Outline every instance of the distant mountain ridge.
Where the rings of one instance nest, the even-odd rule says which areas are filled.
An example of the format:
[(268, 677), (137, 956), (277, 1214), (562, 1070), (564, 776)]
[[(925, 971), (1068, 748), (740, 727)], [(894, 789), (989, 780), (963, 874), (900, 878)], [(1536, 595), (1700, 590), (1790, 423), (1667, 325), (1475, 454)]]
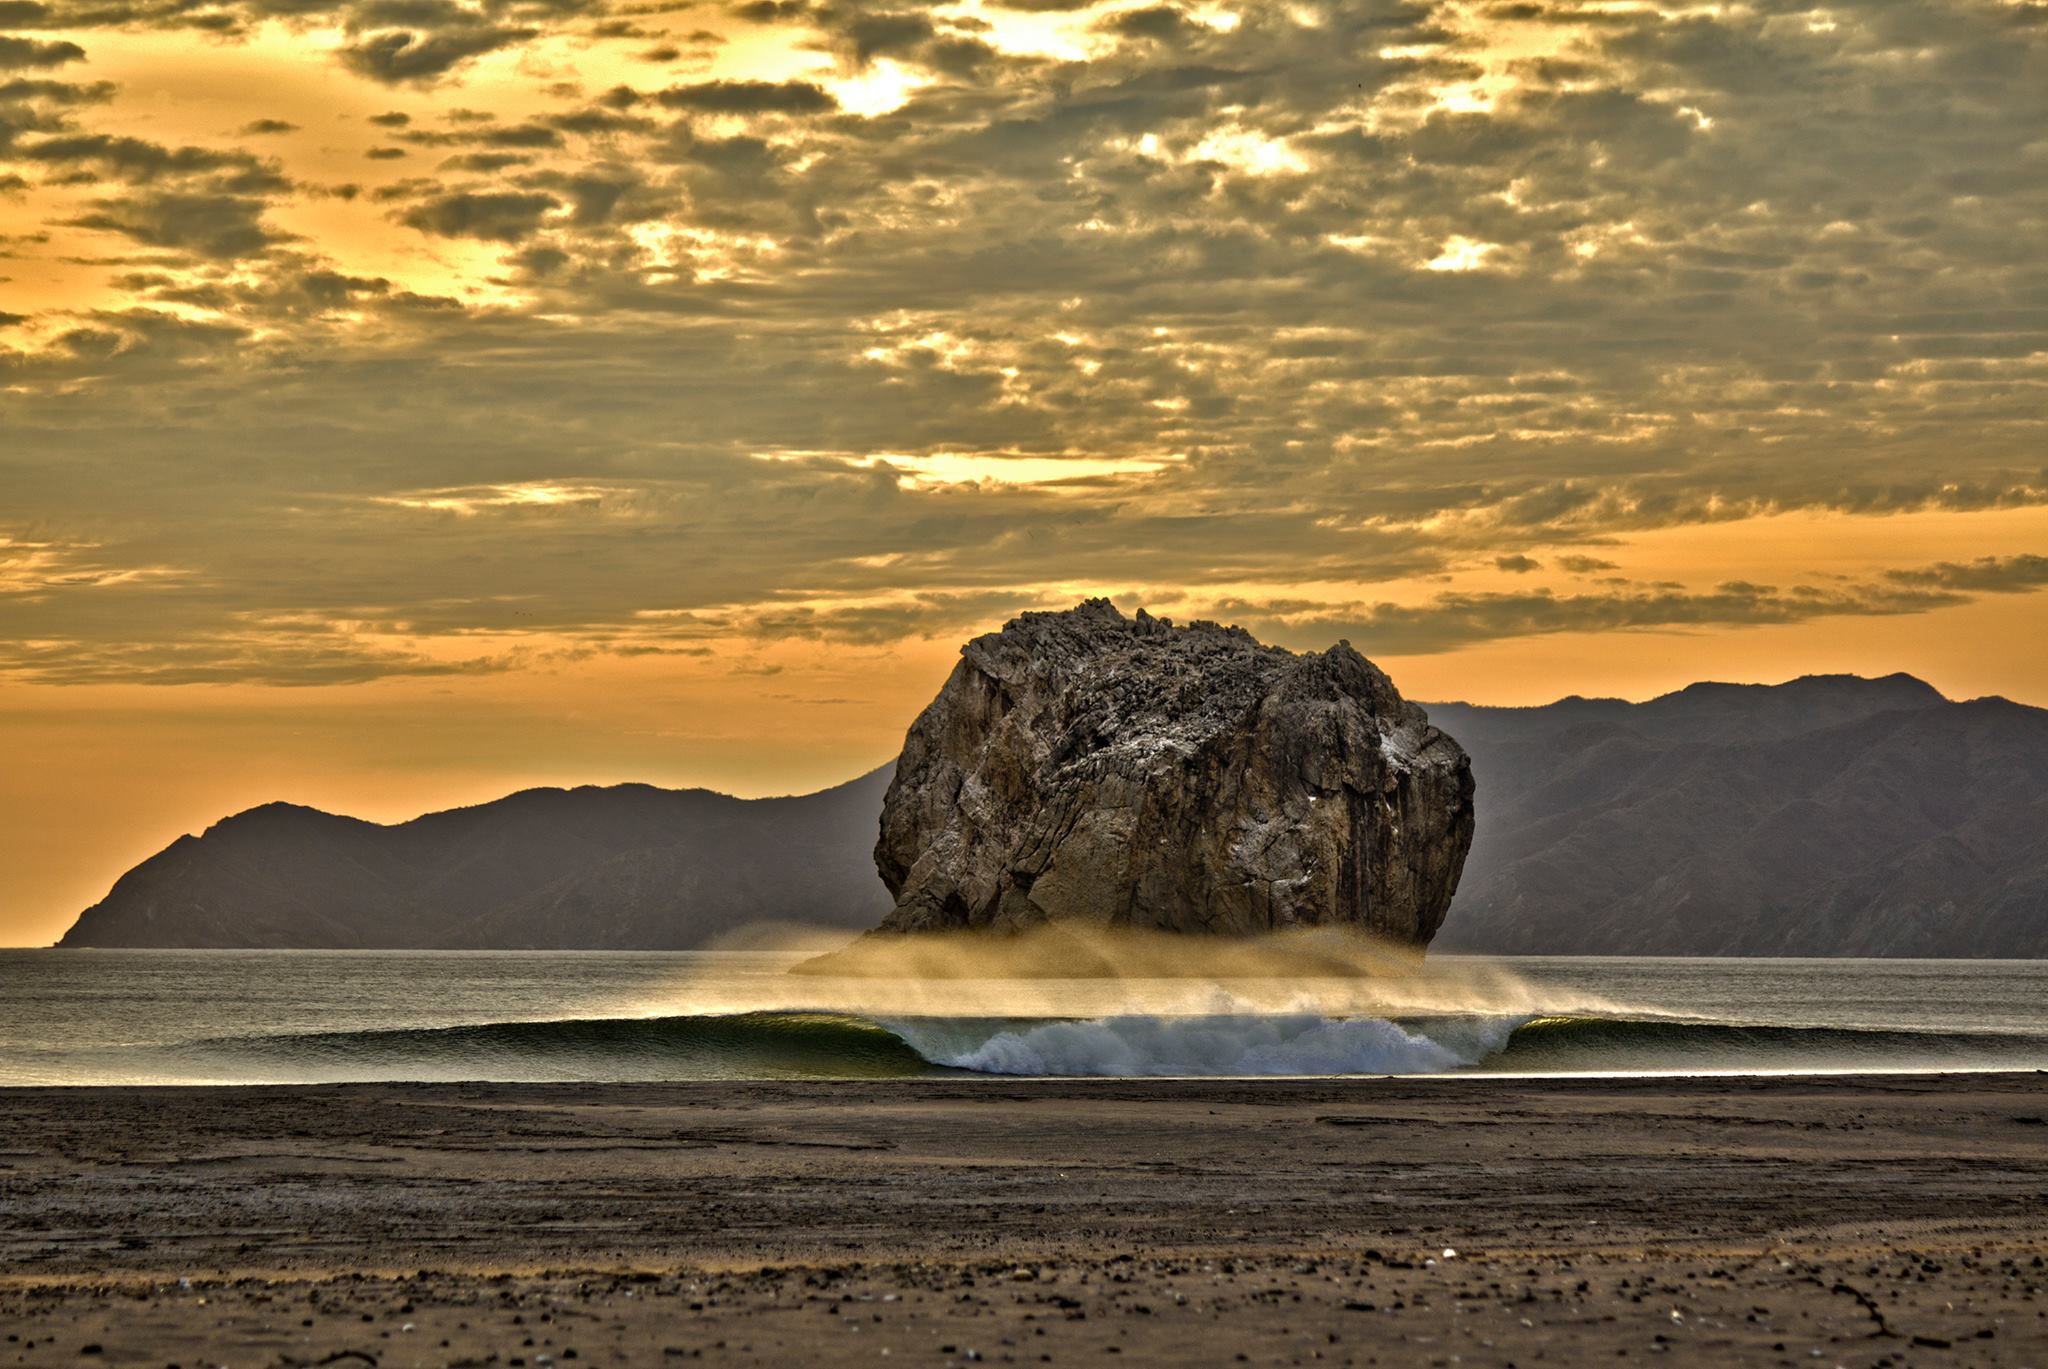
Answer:
[(1995, 698), (1953, 703), (1914, 677), (1811, 676), (1776, 686), (1699, 685), (1640, 704), (1573, 698), (1533, 710), (1431, 705), (1432, 720), (1460, 739), (1474, 757), (1480, 827), (1438, 949), (1551, 954), (2048, 957), (2048, 712)]
[[(1429, 704), (1430, 717), (1469, 751), (1478, 786), (1476, 839), (1435, 950), (1539, 954), (2048, 957), (2048, 711), (1994, 698), (1955, 703), (1915, 677), (1807, 676), (1778, 686), (1699, 684), (1643, 703), (1574, 697), (1531, 709)], [(252, 809), (178, 842), (131, 871), (65, 935), (62, 946), (691, 948), (751, 921), (780, 920), (856, 930), (874, 926), (891, 906), (871, 858), (890, 767), (816, 795), (756, 800), (640, 786), (532, 791), (387, 827), (280, 803)]]
[(528, 790), (478, 806), (443, 811), (387, 826), (284, 803), (267, 804), (224, 819), (198, 837), (186, 836), (132, 870), (59, 941), (61, 946), (689, 949), (753, 922), (788, 921), (853, 930), (872, 926), (892, 905), (872, 866), (876, 821), (892, 765), (814, 795), (746, 800), (699, 789), (676, 791), (641, 785)]

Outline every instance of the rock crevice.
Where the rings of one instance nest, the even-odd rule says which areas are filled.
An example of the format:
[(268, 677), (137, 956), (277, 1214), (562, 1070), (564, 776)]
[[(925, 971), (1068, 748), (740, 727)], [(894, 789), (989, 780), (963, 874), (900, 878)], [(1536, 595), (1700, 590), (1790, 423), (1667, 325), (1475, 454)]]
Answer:
[(947, 684), (912, 726), (884, 805), (876, 864), (896, 903), (880, 931), (1015, 930), (1066, 920), (1133, 929), (1242, 935), (1301, 927), (1343, 926), (1411, 945), (1425, 945), (1443, 920), (1473, 834), (1473, 781), (1466, 753), (1347, 643), (1306, 655), (1263, 645), (1242, 629), (1199, 622), (1182, 628), (1141, 611), (1128, 619), (1106, 600), (1092, 600), (1064, 613), (1031, 613), (967, 644)]

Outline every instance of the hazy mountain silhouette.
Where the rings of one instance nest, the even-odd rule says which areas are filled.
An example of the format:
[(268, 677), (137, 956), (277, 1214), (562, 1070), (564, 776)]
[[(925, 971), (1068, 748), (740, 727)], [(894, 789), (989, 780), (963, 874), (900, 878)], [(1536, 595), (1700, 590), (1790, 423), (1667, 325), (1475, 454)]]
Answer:
[[(2048, 712), (1995, 698), (1953, 703), (1916, 678), (1885, 678), (1811, 677), (1776, 686), (1699, 685), (1644, 703), (1573, 698), (1533, 709), (1430, 704), (1430, 716), (1470, 752), (1478, 785), (1478, 832), (1437, 950), (1559, 954), (2048, 956)], [(871, 859), (889, 768), (814, 796), (757, 800), (639, 786), (536, 790), (387, 827), (280, 803), (251, 810), (178, 842), (127, 874), (63, 939), (68, 946), (531, 947), (691, 948), (752, 920), (785, 920), (857, 929), (873, 926), (891, 906)]]
[(878, 921), (893, 903), (875, 872), (872, 854), (889, 766), (845, 784), (807, 796), (745, 800), (703, 790), (671, 791), (644, 785), (528, 790), (483, 805), (434, 813), (390, 827), (278, 802), (228, 817), (198, 837), (184, 837), (122, 877), (103, 901), (81, 915), (60, 946), (406, 948), (693, 948), (747, 923), (778, 920), (862, 930)]
[(1521, 953), (1719, 955), (2048, 956), (2048, 712), (1994, 698), (1951, 703), (1922, 681), (1896, 674), (1887, 678), (1809, 677), (1774, 687), (1703, 684), (1641, 704), (1573, 698), (1530, 710), (1432, 704), (1431, 719), (1459, 738), (1474, 757), (1479, 830), (1438, 949)]

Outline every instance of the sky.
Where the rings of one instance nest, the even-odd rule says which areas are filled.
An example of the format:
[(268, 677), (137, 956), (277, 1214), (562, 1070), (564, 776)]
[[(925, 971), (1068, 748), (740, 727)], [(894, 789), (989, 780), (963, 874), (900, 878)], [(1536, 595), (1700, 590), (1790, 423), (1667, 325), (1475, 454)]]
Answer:
[(969, 635), (1097, 593), (1174, 618), (1230, 620), (1297, 650), (1351, 640), (1415, 698), (1526, 704), (1574, 693), (1645, 697), (1698, 680), (1911, 670), (1954, 696), (2048, 697), (2048, 3), (1660, 4), (902, 0), (0, 0), (0, 944), (47, 944), (129, 864), (234, 810), (280, 797), (387, 821), (536, 784), (643, 780), (755, 794), (815, 789), (885, 762)]

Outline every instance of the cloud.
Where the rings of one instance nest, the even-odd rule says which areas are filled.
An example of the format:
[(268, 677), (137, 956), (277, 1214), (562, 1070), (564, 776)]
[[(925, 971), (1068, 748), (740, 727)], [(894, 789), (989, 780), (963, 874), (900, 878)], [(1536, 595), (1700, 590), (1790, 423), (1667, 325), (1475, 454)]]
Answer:
[(348, 42), (340, 51), (341, 64), (360, 75), (383, 84), (430, 84), (472, 59), (536, 37), (538, 29), (503, 27), (478, 27), (433, 33), (393, 30), (366, 35)]
[(292, 185), (273, 162), (243, 152), (190, 145), (172, 146), (141, 138), (69, 130), (60, 125), (53, 135), (16, 146), (13, 156), (54, 172), (72, 184), (94, 179), (107, 193), (88, 200), (81, 211), (59, 221), (62, 227), (114, 232), (147, 246), (178, 251), (206, 261), (223, 261), (255, 257), (287, 237), (263, 222), (273, 200)]
[(1976, 593), (2026, 593), (2048, 585), (2048, 557), (2029, 554), (2007, 557), (1987, 556), (1964, 563), (1944, 562), (1926, 567), (1886, 572), (1888, 579), (1900, 585)]
[(18, 149), (15, 155), (41, 163), (93, 167), (106, 175), (135, 185), (198, 175), (215, 175), (223, 187), (241, 191), (259, 191), (285, 188), (287, 182), (271, 165), (247, 153), (194, 146), (175, 147), (136, 137), (78, 133), (46, 138)]
[(85, 59), (85, 50), (77, 44), (67, 41), (41, 41), (0, 34), (0, 70), (50, 68)]
[[(407, 106), (288, 139), (258, 96), (167, 107), (143, 139), (144, 92), (30, 73), (0, 82), (0, 187), (9, 188), (5, 275), (85, 282), (0, 347), (0, 535), (62, 526), (123, 564), (184, 566), (191, 576), (111, 609), (65, 588), (5, 631), (144, 668), (146, 644), (221, 644), (207, 669), (230, 671), (299, 650), (250, 622), (378, 622), (356, 659), (459, 661), (479, 633), (671, 650), (652, 611), (716, 615), (726, 631), (864, 647), (967, 630), (1071, 587), (1174, 586), (1192, 604), (1238, 599), (1304, 644), (1346, 633), (1423, 651), (1540, 632), (1705, 630), (1833, 615), (1918, 612), (2036, 583), (2022, 548), (1962, 545), (1918, 568), (1847, 583), (1659, 587), (1633, 534), (1819, 509), (1854, 517), (2048, 503), (2048, 259), (2034, 248), (2048, 176), (2048, 34), (2025, 7), (1964, 1), (1935, 15), (1889, 0), (1808, 18), (1735, 6), (1680, 15), (1536, 5), (1498, 14), (1445, 5), (1248, 7), (1231, 27), (1203, 12), (1008, 4), (1061, 19), (1059, 53), (1025, 50), (993, 10), (976, 23), (914, 5), (760, 3), (688, 82), (645, 94), (620, 83), (670, 19), (595, 0), (385, 0), (357, 5), (111, 0), (69, 17), (152, 32), (167, 61), (320, 25), (343, 34), (341, 61)], [(264, 43), (236, 59), (327, 64), (332, 45)], [(583, 496), (438, 507), (455, 492), (553, 489)], [(12, 18), (59, 43), (49, 10), (2, 0)], [(1514, 574), (1513, 593), (1468, 593), (1456, 576)], [(818, 65), (793, 69), (749, 67), (749, 44)], [(461, 90), (463, 63), (530, 42)], [(61, 70), (96, 78), (91, 52)]]
[(752, 632), (769, 639), (795, 639), (865, 646), (880, 646), (910, 637), (959, 639), (1030, 609), (1071, 607), (1052, 596), (1030, 591), (1003, 590), (977, 593), (926, 593), (861, 604), (822, 608), (806, 605), (772, 608), (755, 614), (747, 624)]
[(1276, 616), (1256, 602), (1228, 604), (1223, 611), (1272, 640), (1305, 646), (1342, 638), (1369, 654), (1420, 655), (1454, 650), (1482, 642), (1567, 633), (1674, 631), (1787, 624), (1834, 616), (1891, 616), (1924, 612), (1967, 602), (1966, 596), (1948, 590), (1866, 585), (1831, 590), (1803, 586), (1787, 589), (1735, 581), (1705, 591), (1657, 587), (1562, 595), (1541, 591), (1526, 593), (1445, 593), (1424, 604), (1370, 604), (1333, 612), (1327, 609)]
[(261, 222), (268, 202), (254, 197), (166, 191), (141, 193), (97, 202), (96, 209), (68, 221), (69, 225), (115, 232), (150, 246), (187, 250), (206, 259), (226, 261), (260, 254), (282, 237)]
[(749, 0), (735, 7), (734, 13), (750, 22), (758, 24), (771, 24), (787, 21), (802, 21), (810, 15), (810, 6), (803, 0)]
[(1148, 7), (1118, 11), (1102, 18), (1098, 26), (1104, 30), (1132, 38), (1168, 40), (1181, 36), (1188, 22), (1177, 8), (1169, 5), (1156, 5)]
[(826, 27), (841, 39), (858, 65), (865, 66), (880, 57), (908, 55), (936, 36), (937, 31), (930, 17), (914, 10), (885, 10), (848, 6), (833, 6), (819, 13)]
[(237, 639), (117, 644), (82, 651), (77, 644), (0, 642), (0, 678), (54, 685), (131, 684), (162, 686), (244, 683), (296, 688), (356, 684), (383, 679), (493, 674), (511, 668), (512, 661), (487, 658), (449, 663), (414, 653), (362, 647), (345, 641), (323, 641), (300, 636), (249, 633)]
[(838, 107), (837, 101), (817, 84), (804, 81), (719, 80), (676, 87), (661, 92), (654, 98), (663, 105), (672, 108), (734, 114), (809, 114), (834, 112)]
[(445, 237), (465, 237), (504, 243), (518, 243), (537, 231), (544, 216), (563, 206), (554, 196), (536, 192), (455, 192), (439, 195), (409, 209), (400, 216), (402, 222), (421, 231)]

